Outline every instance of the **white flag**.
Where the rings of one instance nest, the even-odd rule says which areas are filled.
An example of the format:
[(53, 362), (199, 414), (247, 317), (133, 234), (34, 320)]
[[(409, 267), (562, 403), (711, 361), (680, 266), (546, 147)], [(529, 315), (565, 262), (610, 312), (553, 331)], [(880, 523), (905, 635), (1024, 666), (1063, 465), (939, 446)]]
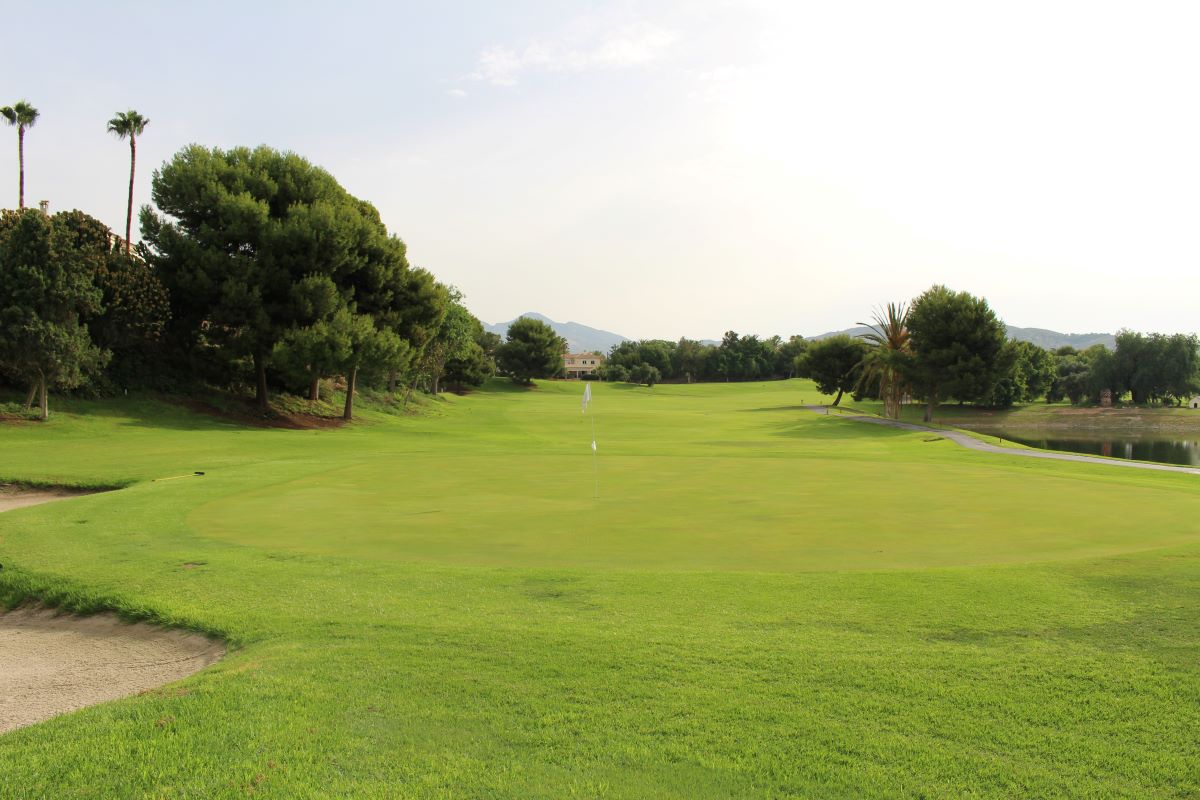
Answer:
[(597, 445), (594, 439), (591, 444), (591, 447), (594, 453), (597, 451)]
[(591, 399), (590, 382), (585, 385), (585, 389), (582, 398), (582, 406), (581, 413), (586, 413), (587, 407)]

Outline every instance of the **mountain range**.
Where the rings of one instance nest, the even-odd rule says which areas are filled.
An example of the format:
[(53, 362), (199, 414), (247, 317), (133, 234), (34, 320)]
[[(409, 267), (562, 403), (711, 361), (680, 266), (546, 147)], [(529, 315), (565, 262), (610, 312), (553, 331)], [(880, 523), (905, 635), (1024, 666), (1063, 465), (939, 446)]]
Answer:
[[(595, 328), (575, 322), (557, 322), (544, 315), (534, 312), (528, 312), (520, 316), (538, 320), (547, 324), (567, 341), (569, 352), (578, 353), (598, 351), (606, 355), (614, 346), (628, 340), (628, 338), (615, 333)], [(503, 337), (514, 320), (492, 324), (484, 323), (484, 329)]]
[[(1101, 344), (1110, 349), (1115, 349), (1115, 335), (1108, 333), (1099, 333), (1069, 334), (1041, 328), (1025, 328), (1008, 325), (1007, 330), (1009, 339), (1030, 342), (1046, 349), (1053, 350), (1063, 346), (1070, 346), (1082, 350), (1095, 344)], [(808, 338), (812, 340), (819, 340), (842, 334), (853, 336), (857, 336), (870, 331), (865, 325), (826, 333)]]
[[(521, 316), (539, 320), (547, 324), (567, 341), (569, 350), (574, 353), (598, 351), (607, 354), (614, 345), (630, 340), (623, 335), (574, 322), (557, 322), (540, 313), (528, 312)], [(1102, 344), (1112, 350), (1115, 346), (1115, 337), (1108, 333), (1067, 334), (1045, 329), (1008, 326), (1009, 338), (1033, 343), (1050, 350), (1069, 345), (1081, 350), (1095, 344)], [(818, 340), (841, 334), (856, 336), (869, 330), (860, 326), (809, 337), (810, 340)], [(492, 324), (484, 323), (484, 328), (503, 337), (514, 320)], [(707, 344), (719, 344), (719, 341), (703, 340)]]

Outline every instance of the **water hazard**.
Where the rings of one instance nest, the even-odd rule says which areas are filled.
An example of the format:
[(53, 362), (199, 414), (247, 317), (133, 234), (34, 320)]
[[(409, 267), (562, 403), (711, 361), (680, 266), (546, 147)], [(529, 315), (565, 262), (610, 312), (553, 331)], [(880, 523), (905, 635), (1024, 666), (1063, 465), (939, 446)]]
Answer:
[(1200, 466), (1200, 439), (1155, 437), (1121, 438), (1098, 437), (1094, 438), (1065, 438), (1033, 432), (1023, 431), (1019, 433), (1007, 432), (1001, 434), (1005, 439), (1022, 444), (1043, 449), (1136, 460), (1188, 466)]

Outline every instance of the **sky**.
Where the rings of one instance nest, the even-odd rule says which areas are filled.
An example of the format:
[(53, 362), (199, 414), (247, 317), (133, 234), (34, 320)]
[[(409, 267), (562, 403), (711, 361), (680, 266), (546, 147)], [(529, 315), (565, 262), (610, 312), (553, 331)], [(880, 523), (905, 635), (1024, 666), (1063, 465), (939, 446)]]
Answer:
[[(375, 204), (389, 229), (407, 242), (411, 261), (464, 292), (469, 309), (487, 323), (534, 311), (639, 338), (720, 338), (723, 332), (811, 335), (852, 326), (885, 302), (909, 300), (936, 282), (984, 296), (1006, 323), (1064, 331), (1200, 331), (1200, 47), (1200, 5), (1188, 2), (728, 2), (723, 0), (320, 3), (1, 2), (7, 29), (0, 105), (27, 98), (42, 114), (26, 138), (27, 204), (49, 199), (52, 210), (80, 208), (123, 232), (129, 147), (104, 131), (114, 112), (134, 107), (151, 120), (140, 142), (135, 203), (150, 203), (152, 171), (189, 142), (218, 147), (265, 144), (298, 153), (329, 170), (351, 193)], [(0, 127), (0, 206), (16, 205), (16, 131)]]

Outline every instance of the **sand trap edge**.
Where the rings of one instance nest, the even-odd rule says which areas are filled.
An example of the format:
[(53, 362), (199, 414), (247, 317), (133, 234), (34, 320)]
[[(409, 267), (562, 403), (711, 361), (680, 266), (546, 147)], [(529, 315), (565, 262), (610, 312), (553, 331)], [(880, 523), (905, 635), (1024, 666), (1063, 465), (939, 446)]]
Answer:
[(143, 622), (129, 623), (108, 612), (84, 617), (61, 613), (42, 607), (22, 607), (0, 615), (0, 734), (72, 711), (144, 692), (186, 678), (225, 656), (225, 643), (203, 634), (158, 626)]
[(115, 490), (115, 488), (81, 488), (46, 486), (29, 486), (18, 484), (0, 483), (0, 512), (3, 512), (36, 505)]

